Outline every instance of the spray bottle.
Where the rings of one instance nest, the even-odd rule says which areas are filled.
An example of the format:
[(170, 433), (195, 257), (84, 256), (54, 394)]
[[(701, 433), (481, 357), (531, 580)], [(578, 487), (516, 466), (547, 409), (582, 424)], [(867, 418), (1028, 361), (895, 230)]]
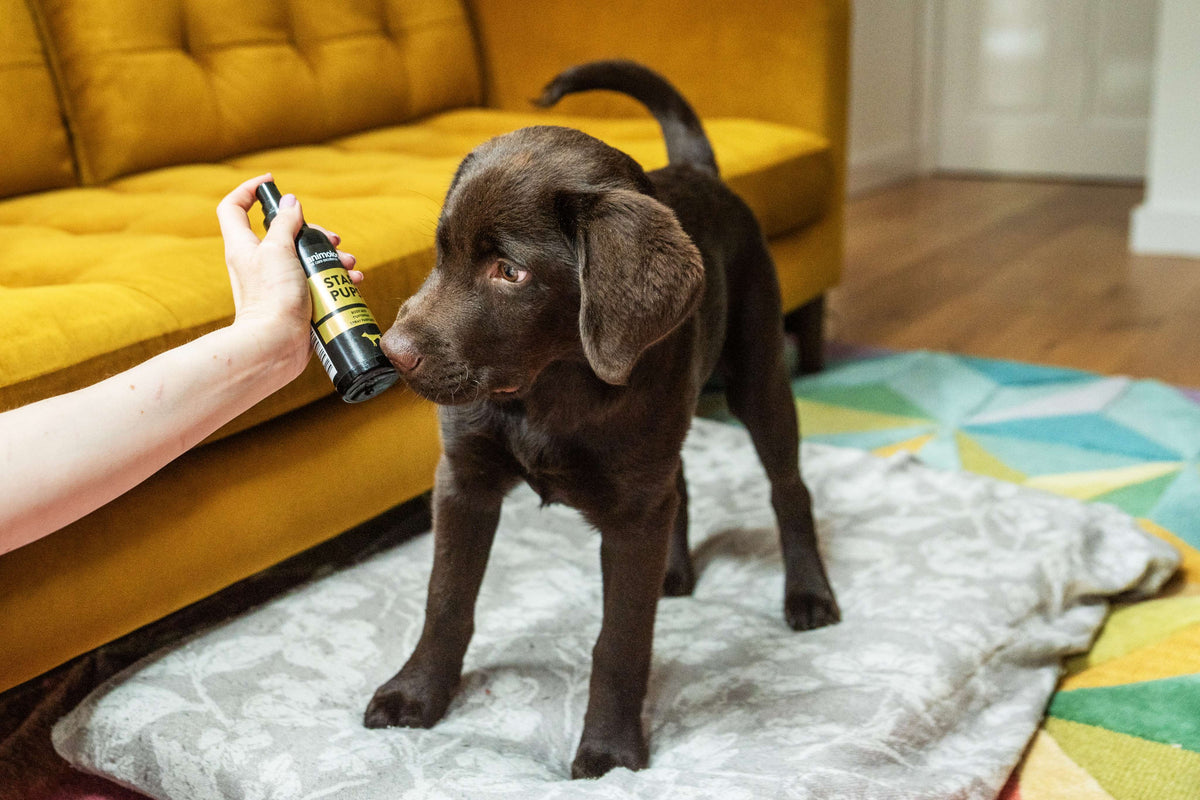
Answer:
[[(298, 255), (306, 275), (312, 301), (311, 338), (313, 348), (338, 392), (347, 403), (358, 403), (383, 392), (398, 380), (398, 374), (379, 346), (381, 331), (365, 302), (340, 262), (336, 250), (325, 235), (304, 224), (295, 240)], [(281, 194), (273, 181), (259, 184), (256, 194), (264, 213), (264, 225), (268, 228), (276, 215)]]

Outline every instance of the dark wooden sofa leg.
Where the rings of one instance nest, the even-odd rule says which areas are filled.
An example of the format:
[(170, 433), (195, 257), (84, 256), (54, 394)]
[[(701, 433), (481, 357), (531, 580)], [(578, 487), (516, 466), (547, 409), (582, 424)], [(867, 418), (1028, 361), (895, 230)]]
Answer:
[(824, 367), (824, 334), (825, 296), (822, 294), (795, 310), (785, 315), (784, 320), (785, 330), (797, 337), (799, 350), (799, 374), (804, 375), (820, 372)]

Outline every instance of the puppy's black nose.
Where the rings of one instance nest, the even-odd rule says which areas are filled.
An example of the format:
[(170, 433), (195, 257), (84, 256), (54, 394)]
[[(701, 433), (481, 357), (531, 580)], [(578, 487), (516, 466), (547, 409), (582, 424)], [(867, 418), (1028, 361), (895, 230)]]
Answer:
[(384, 353), (396, 368), (404, 375), (408, 375), (419, 367), (423, 359), (422, 355), (411, 338), (398, 332), (393, 328), (383, 336), (380, 345)]

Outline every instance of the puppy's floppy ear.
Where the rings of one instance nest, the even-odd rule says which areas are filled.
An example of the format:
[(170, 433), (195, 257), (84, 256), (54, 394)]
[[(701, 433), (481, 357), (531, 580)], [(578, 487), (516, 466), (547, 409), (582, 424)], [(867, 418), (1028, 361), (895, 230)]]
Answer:
[(700, 299), (705, 279), (700, 253), (671, 210), (650, 196), (629, 190), (614, 190), (591, 196), (574, 221), (580, 269), (581, 303), (579, 325), (585, 355), (597, 375), (607, 383), (618, 385), (625, 383), (643, 351), (669, 334), (691, 314)]

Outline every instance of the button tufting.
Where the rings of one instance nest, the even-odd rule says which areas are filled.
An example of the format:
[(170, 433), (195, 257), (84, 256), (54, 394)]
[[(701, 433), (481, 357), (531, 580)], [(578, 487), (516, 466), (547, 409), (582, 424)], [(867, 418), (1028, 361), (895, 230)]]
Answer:
[[(47, 16), (49, 48), (57, 48), (67, 108), (71, 109), (83, 180), (90, 184), (162, 166), (220, 159), (270, 146), (307, 145), (382, 125), (400, 124), (414, 118), (475, 101), (482, 92), (472, 31), (459, 0), (383, 0), (331, 3), (255, 0), (233, 3), (204, 0), (142, 0), (155, 6), (155, 13), (88, 16), (86, 25), (70, 14)], [(397, 45), (388, 28), (408, 31)], [(70, 5), (85, 0), (55, 0)]]

